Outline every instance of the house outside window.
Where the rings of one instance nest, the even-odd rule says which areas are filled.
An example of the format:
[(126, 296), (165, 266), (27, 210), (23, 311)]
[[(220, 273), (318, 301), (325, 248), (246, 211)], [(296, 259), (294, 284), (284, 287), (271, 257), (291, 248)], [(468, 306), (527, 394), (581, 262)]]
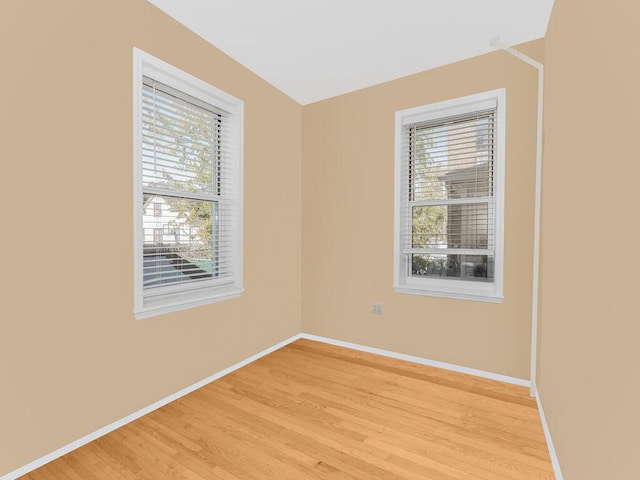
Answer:
[(505, 89), (493, 91), (396, 112), (395, 210), (394, 289), (400, 293), (438, 296), (501, 303), (503, 296), (504, 146), (505, 122)]
[(158, 59), (134, 48), (134, 238), (135, 316), (142, 318), (236, 297), (242, 292), (242, 146), (243, 102)]

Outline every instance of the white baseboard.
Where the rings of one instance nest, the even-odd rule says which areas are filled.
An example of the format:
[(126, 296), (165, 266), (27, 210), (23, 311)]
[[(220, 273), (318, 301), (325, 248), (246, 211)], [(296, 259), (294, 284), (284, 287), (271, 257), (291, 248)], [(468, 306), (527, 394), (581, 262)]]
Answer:
[(548, 425), (546, 419), (540, 398), (539, 394), (540, 393), (536, 392), (536, 400), (547, 444), (556, 480), (563, 480), (563, 476), (561, 471), (559, 462), (552, 439)]
[(444, 369), (508, 383), (526, 387), (530, 387), (530, 381), (513, 377), (457, 365), (444, 362), (436, 361), (414, 356), (362, 345), (333, 339), (310, 334), (302, 333), (301, 338), (312, 340), (333, 345), (340, 346), (383, 356), (412, 362), (420, 364)]
[(206, 378), (133, 413), (117, 421), (103, 427), (87, 435), (21, 467), (0, 477), (0, 480), (14, 480), (56, 459), (137, 419), (214, 381), (240, 368), (301, 338), (301, 334), (297, 334), (244, 360), (237, 363)]
[[(301, 338), (307, 339), (329, 344), (421, 364), (522, 386), (530, 387), (530, 381), (448, 363), (431, 360), (411, 355), (404, 354), (381, 349), (310, 334), (301, 333), (293, 336), (248, 358), (210, 376), (127, 416), (58, 449), (17, 469), (2, 476), (0, 480), (14, 480), (100, 437), (200, 388), (232, 372)], [(563, 480), (560, 471), (539, 399), (537, 398), (544, 429), (555, 470), (557, 480)]]

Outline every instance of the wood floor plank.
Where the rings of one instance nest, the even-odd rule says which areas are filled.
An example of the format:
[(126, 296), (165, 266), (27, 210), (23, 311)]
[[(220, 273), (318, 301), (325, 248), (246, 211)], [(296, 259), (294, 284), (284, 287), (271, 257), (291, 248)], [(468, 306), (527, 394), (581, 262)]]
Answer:
[(553, 473), (536, 404), (526, 388), (308, 340), (299, 340), (52, 462), (23, 477), (28, 480), (153, 480), (172, 479), (195, 480), (423, 480), (553, 480)]
[[(429, 392), (421, 392), (425, 395), (418, 394), (397, 400), (388, 396), (377, 395), (370, 391), (364, 392), (350, 389), (348, 385), (339, 384), (335, 381), (307, 375), (306, 379), (300, 380), (308, 383), (306, 392), (314, 392), (324, 397), (324, 402), (332, 397), (341, 409), (348, 399), (347, 405), (363, 409), (370, 407), (377, 408), (383, 416), (385, 408), (393, 409), (396, 415), (403, 415), (406, 411), (410, 416), (429, 417), (448, 423), (472, 428), (489, 425), (495, 428), (501, 428), (504, 433), (515, 431), (528, 438), (533, 437), (533, 442), (544, 444), (544, 439), (539, 436), (540, 426), (537, 411), (527, 408), (526, 417), (535, 414), (538, 424), (528, 423), (511, 413), (506, 413), (504, 407), (500, 408), (500, 414), (495, 419), (485, 421), (485, 417), (493, 415), (496, 409), (478, 408), (472, 399), (461, 405), (454, 400), (448, 401)], [(423, 396), (427, 396), (427, 401), (419, 401)], [(326, 376), (330, 378), (330, 372), (326, 372)], [(285, 367), (289, 373), (291, 367)], [(320, 384), (320, 388), (314, 387)]]
[(536, 407), (535, 399), (530, 397), (526, 389), (513, 389), (511, 385), (502, 382), (470, 376), (462, 373), (425, 366), (392, 358), (373, 355), (349, 349), (336, 350), (329, 344), (311, 345), (315, 342), (304, 339), (291, 345), (292, 350), (309, 351), (313, 354), (320, 355), (326, 358), (343, 359), (351, 363), (366, 366), (403, 376), (407, 376), (445, 386), (451, 386), (457, 390), (462, 390), (472, 393), (476, 393), (498, 399), (503, 398), (511, 403)]

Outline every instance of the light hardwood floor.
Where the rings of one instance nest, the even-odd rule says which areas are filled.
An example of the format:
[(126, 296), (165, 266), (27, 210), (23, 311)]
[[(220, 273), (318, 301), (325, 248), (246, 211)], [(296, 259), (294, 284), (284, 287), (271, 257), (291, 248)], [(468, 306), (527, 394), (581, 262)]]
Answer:
[(33, 480), (66, 480), (183, 479), (187, 480), (336, 479), (398, 480), (402, 479), (439, 480), (483, 479), (491, 480), (554, 479), (537, 406), (525, 388), (301, 339), (22, 477)]

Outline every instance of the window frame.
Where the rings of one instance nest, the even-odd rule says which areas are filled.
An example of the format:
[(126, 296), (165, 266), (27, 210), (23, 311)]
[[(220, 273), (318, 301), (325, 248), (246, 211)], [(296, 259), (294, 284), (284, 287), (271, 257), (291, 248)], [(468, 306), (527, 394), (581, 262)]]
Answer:
[[(497, 303), (503, 303), (504, 249), (504, 203), (505, 181), (506, 93), (505, 87), (476, 94), (402, 110), (395, 113), (395, 183), (394, 228), (394, 291), (398, 293)], [(409, 273), (408, 264), (411, 253), (402, 253), (402, 231), (401, 226), (403, 209), (409, 204), (409, 199), (402, 196), (405, 191), (403, 182), (409, 182), (409, 177), (403, 178), (403, 143), (408, 126), (426, 122), (484, 110), (490, 104), (496, 104), (495, 120), (493, 201), (495, 206), (494, 282), (479, 282), (429, 277), (416, 278)]]
[[(243, 147), (244, 125), (244, 102), (164, 61), (134, 47), (133, 52), (133, 187), (134, 313), (136, 320), (239, 297), (243, 291), (242, 265), (243, 211)], [(228, 154), (224, 161), (231, 171), (229, 183), (225, 187), (229, 194), (233, 223), (228, 232), (231, 237), (231, 252), (228, 257), (233, 265), (230, 280), (223, 282), (218, 279), (161, 287), (156, 294), (145, 294), (143, 283), (143, 242), (143, 158), (142, 145), (143, 77), (149, 77), (219, 109), (225, 112), (224, 120), (229, 137)]]

